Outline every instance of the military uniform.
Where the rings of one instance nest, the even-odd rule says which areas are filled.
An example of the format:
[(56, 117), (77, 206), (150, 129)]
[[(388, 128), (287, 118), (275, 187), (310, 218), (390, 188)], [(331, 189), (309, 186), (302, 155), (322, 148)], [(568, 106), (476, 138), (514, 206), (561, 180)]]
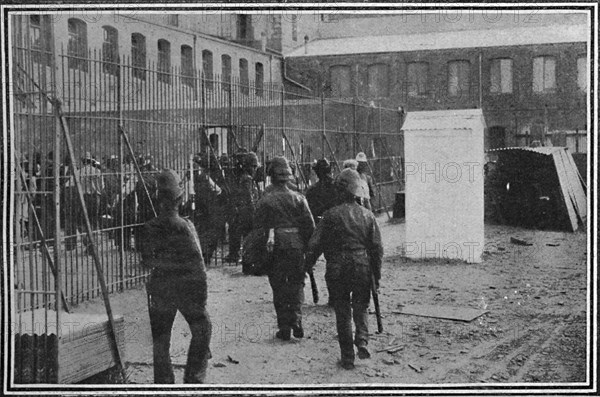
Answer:
[(266, 231), (274, 228), (274, 242), (271, 267), (268, 271), (269, 281), (273, 291), (273, 301), (276, 312), (279, 331), (276, 336), (284, 340), (290, 340), (292, 329), (295, 337), (303, 337), (301, 306), (304, 299), (303, 295), (305, 274), (304, 269), (304, 252), (309, 239), (314, 229), (314, 221), (305, 198), (300, 194), (289, 189), (284, 182), (292, 175), (285, 158), (276, 158), (272, 160), (280, 166), (273, 166), (271, 171), (274, 184), (271, 192), (263, 197), (258, 203), (254, 221), (255, 228), (261, 228)]
[(331, 167), (329, 163), (326, 159), (322, 159), (317, 162), (313, 168), (319, 179), (319, 181), (307, 189), (306, 194), (306, 198), (313, 216), (316, 219), (320, 218), (323, 214), (323, 213), (337, 204), (337, 189), (334, 184), (334, 181), (331, 175)]
[(238, 178), (237, 185), (232, 194), (230, 202), (232, 207), (233, 216), (230, 223), (230, 234), (228, 261), (235, 262), (239, 259), (239, 252), (243, 238), (247, 236), (252, 229), (252, 221), (255, 209), (259, 196), (259, 192), (254, 182), (253, 176), (258, 164), (258, 159), (253, 152), (245, 153), (241, 161), (243, 165), (240, 176)]
[[(194, 222), (198, 232), (202, 249), (206, 263), (210, 262), (212, 256), (216, 250), (221, 234), (219, 207), (218, 199), (222, 192), (221, 188), (212, 180), (206, 168), (194, 171), (195, 209)], [(197, 155), (194, 161), (200, 165), (201, 160)], [(202, 166), (207, 165), (203, 163)]]
[[(359, 358), (369, 357), (366, 347), (368, 343), (368, 316), (367, 309), (370, 301), (371, 279), (371, 271), (377, 283), (380, 279), (381, 263), (383, 252), (379, 227), (373, 213), (351, 199), (346, 199), (344, 203), (330, 209), (324, 215), (309, 243), (308, 265), (313, 265), (320, 254), (324, 253), (327, 263), (325, 277), (336, 314), (336, 322), (343, 368), (353, 368), (355, 356), (353, 342), (359, 349)], [(358, 172), (348, 169), (342, 172), (339, 179), (341, 184), (350, 179), (355, 188), (348, 188), (354, 196), (358, 196), (356, 186), (360, 187), (363, 192), (362, 198), (368, 194), (366, 185), (359, 186), (355, 179), (359, 179)], [(352, 336), (352, 318), (356, 328), (353, 340)]]
[[(160, 215), (145, 224), (137, 241), (140, 247), (143, 266), (153, 269), (147, 287), (149, 298), (149, 311), (153, 342), (154, 372), (154, 382), (160, 384), (175, 382), (169, 352), (172, 325), (178, 309), (188, 323), (192, 336), (184, 376), (184, 383), (204, 383), (210, 351), (211, 323), (206, 307), (207, 295), (206, 275), (201, 248), (193, 223), (179, 216), (177, 209), (166, 210), (161, 206)], [(179, 179), (173, 171), (164, 171), (158, 177), (159, 201), (164, 191), (173, 196), (172, 200), (181, 196), (183, 190), (177, 187)]]

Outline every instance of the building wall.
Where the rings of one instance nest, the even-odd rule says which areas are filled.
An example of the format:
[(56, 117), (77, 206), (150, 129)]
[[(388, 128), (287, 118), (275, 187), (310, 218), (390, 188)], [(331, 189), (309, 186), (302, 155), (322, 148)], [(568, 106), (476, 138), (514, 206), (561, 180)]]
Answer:
[[(577, 82), (577, 57), (586, 56), (586, 43), (568, 43), (564, 44), (423, 51), (396, 53), (364, 54), (334, 56), (286, 58), (289, 76), (317, 92), (331, 96), (330, 67), (338, 65), (350, 66), (352, 96), (362, 103), (372, 101), (383, 106), (393, 108), (401, 106), (408, 111), (477, 108), (482, 106), (488, 127), (501, 127), (505, 128), (504, 146), (518, 145), (518, 135), (524, 134), (535, 125), (544, 125), (549, 133), (554, 130), (579, 131), (586, 129), (586, 93), (578, 89)], [(556, 61), (556, 90), (551, 93), (537, 93), (533, 91), (533, 58), (538, 56), (553, 56)], [(511, 94), (496, 94), (490, 92), (491, 79), (490, 75), (491, 61), (497, 58), (509, 58), (513, 60), (513, 89)], [(448, 96), (448, 61), (465, 60), (470, 63), (470, 88), (456, 97)], [(426, 96), (408, 96), (407, 69), (409, 63), (419, 61), (429, 63), (429, 76)], [(370, 97), (367, 90), (367, 68), (375, 64), (383, 64), (388, 66), (389, 95), (381, 97)], [(486, 149), (496, 146), (487, 136)]]

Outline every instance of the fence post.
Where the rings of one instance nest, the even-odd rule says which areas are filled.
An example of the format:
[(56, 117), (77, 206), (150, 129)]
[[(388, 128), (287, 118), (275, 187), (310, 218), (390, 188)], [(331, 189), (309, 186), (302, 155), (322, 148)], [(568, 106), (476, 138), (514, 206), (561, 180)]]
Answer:
[(325, 110), (325, 100), (324, 93), (322, 90), (321, 95), (321, 127), (322, 131), (321, 144), (321, 148), (322, 158), (325, 158), (325, 139), (324, 139), (326, 132)]
[[(285, 88), (283, 84), (282, 83), (281, 94), (281, 113), (280, 111), (281, 117), (281, 130), (283, 135), (285, 135), (285, 102), (284, 98), (285, 92)], [(286, 145), (285, 138), (283, 138), (282, 155), (285, 156), (285, 151)]]
[[(124, 166), (124, 160), (123, 139), (117, 127), (117, 134), (120, 164), (119, 167), (119, 182), (120, 186), (119, 199), (119, 223), (120, 233), (118, 233), (119, 243), (119, 287), (120, 291), (125, 291), (125, 273), (124, 269), (125, 265), (125, 256), (124, 247), (126, 234), (125, 229), (124, 203), (125, 197), (123, 192), (125, 183), (124, 176), (125, 169)], [(118, 124), (123, 126), (123, 82), (122, 82), (124, 71), (120, 66), (117, 80), (117, 88), (116, 92), (117, 98)], [(118, 59), (119, 65), (120, 65), (120, 59)], [(129, 239), (131, 238), (127, 235)]]

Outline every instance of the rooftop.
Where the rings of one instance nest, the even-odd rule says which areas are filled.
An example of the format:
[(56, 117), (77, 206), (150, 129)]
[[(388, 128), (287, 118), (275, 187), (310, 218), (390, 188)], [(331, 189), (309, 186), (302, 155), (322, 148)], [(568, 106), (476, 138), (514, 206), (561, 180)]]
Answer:
[(353, 37), (330, 39), (318, 39), (307, 44), (309, 45), (296, 48), (284, 56), (291, 57), (339, 55), (396, 52), (461, 48), (470, 48), (523, 45), (586, 42), (590, 35), (590, 28), (586, 25), (550, 25), (544, 26), (496, 29), (438, 32), (417, 34)]

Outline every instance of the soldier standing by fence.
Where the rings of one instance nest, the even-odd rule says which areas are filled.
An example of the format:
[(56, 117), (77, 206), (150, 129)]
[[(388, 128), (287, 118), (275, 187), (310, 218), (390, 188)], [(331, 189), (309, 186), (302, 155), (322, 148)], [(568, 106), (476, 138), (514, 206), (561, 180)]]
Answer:
[(198, 232), (206, 264), (210, 263), (211, 258), (217, 248), (218, 242), (221, 237), (218, 206), (219, 197), (222, 193), (222, 189), (214, 182), (209, 173), (208, 167), (209, 163), (207, 158), (198, 153), (193, 158), (195, 167), (194, 172), (195, 212), (193, 219)]
[(243, 238), (248, 235), (252, 229), (252, 220), (259, 193), (254, 182), (254, 175), (259, 164), (258, 158), (254, 152), (239, 154), (240, 173), (237, 180), (237, 185), (233, 192), (230, 202), (233, 212), (233, 218), (229, 225), (231, 229), (229, 235), (230, 239), (229, 244), (229, 253), (226, 260), (230, 262), (237, 262), (239, 259), (239, 252)]
[(179, 176), (171, 170), (164, 170), (157, 177), (157, 199), (159, 215), (145, 224), (136, 241), (140, 248), (143, 265), (152, 271), (147, 287), (149, 298), (149, 311), (153, 342), (154, 372), (154, 382), (158, 384), (174, 383), (174, 376), (169, 352), (172, 326), (178, 309), (188, 323), (192, 336), (184, 376), (184, 383), (204, 383), (210, 354), (211, 322), (206, 308), (207, 294), (207, 286), (205, 266), (198, 237), (192, 222), (179, 216), (179, 208), (181, 204), (183, 192)]
[[(320, 254), (324, 253), (327, 263), (325, 277), (331, 294), (330, 298), (335, 309), (338, 340), (341, 351), (341, 366), (346, 369), (353, 369), (355, 355), (353, 343), (357, 346), (359, 359), (369, 358), (371, 353), (367, 350), (368, 338), (368, 308), (371, 292), (371, 277), (374, 277), (377, 287), (380, 279), (383, 251), (380, 232), (374, 215), (356, 202), (356, 197), (368, 197), (367, 186), (355, 170), (345, 169), (339, 176), (336, 182), (340, 189), (340, 199), (343, 203), (326, 212), (309, 242), (309, 252), (307, 256), (307, 268), (312, 268)], [(352, 318), (356, 326), (354, 342), (352, 336)]]
[(292, 330), (295, 337), (302, 338), (304, 334), (302, 323), (301, 305), (304, 299), (303, 293), (305, 276), (304, 267), (304, 253), (309, 239), (314, 229), (314, 221), (306, 200), (302, 195), (289, 189), (286, 185), (292, 176), (291, 170), (287, 161), (284, 157), (276, 157), (272, 160), (268, 175), (272, 178), (273, 190), (258, 202), (254, 223), (256, 228), (261, 228), (266, 232), (273, 229), (269, 234), (274, 236), (271, 267), (268, 271), (269, 281), (273, 291), (273, 300), (277, 316), (278, 330), (276, 337), (285, 340), (290, 340)]

